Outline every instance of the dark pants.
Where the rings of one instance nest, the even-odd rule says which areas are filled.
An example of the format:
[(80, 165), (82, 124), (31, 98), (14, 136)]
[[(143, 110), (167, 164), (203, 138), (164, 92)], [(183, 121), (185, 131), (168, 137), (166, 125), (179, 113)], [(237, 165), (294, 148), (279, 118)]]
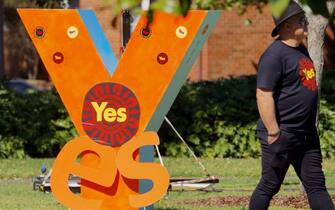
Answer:
[(294, 167), (295, 171), (305, 188), (310, 206), (312, 210), (334, 210), (334, 205), (325, 187), (325, 178), (322, 169), (322, 159), (318, 134), (316, 133), (307, 135), (303, 134), (295, 134), (282, 131), (277, 141), (270, 145), (267, 142), (267, 136), (266, 132), (257, 132), (261, 142), (262, 158), (262, 176), (258, 185), (253, 193), (250, 201), (249, 210), (264, 210), (268, 209), (271, 199), (279, 190), (290, 164)]

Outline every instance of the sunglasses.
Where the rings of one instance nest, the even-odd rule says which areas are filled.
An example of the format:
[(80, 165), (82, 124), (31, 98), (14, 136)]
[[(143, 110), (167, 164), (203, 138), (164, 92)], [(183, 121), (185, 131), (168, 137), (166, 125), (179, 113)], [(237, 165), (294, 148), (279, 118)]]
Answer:
[(298, 18), (296, 17), (294, 17), (288, 21), (291, 22), (297, 22), (299, 25), (304, 26), (308, 26), (309, 24), (308, 20), (307, 20), (306, 16), (302, 16)]

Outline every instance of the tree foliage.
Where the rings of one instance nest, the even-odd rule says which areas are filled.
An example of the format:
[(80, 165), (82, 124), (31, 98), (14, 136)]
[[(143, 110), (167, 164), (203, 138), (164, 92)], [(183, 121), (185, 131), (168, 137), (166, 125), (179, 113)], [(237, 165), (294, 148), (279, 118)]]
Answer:
[(5, 0), (3, 4), (7, 7), (26, 7), (31, 8), (29, 7), (46, 8), (61, 8), (63, 7), (64, 1), (62, 0)]
[[(238, 8), (241, 13), (245, 12), (246, 7), (251, 5), (255, 6), (261, 10), (266, 3), (270, 3), (272, 10), (273, 16), (280, 16), (289, 4), (290, 0), (192, 0), (155, 0), (150, 6), (149, 10), (158, 11), (162, 11), (179, 15), (186, 15), (189, 9), (195, 9), (218, 10), (229, 10), (233, 8)], [(301, 0), (300, 3), (306, 7), (309, 7), (311, 11), (315, 14), (320, 14), (325, 17), (330, 18), (330, 14), (327, 8), (327, 2), (335, 0)], [(142, 0), (104, 0), (105, 3), (109, 4), (113, 4), (117, 11), (119, 11), (122, 9), (139, 10)]]

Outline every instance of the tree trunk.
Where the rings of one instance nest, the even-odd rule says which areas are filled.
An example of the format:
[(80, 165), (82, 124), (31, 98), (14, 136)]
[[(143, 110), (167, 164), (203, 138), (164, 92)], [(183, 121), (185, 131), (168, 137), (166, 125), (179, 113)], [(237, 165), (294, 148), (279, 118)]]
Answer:
[(318, 88), (319, 97), (318, 106), (318, 112), (316, 122), (318, 128), (319, 122), (320, 100), (323, 70), (324, 60), (323, 48), (324, 44), (325, 30), (328, 24), (328, 19), (320, 15), (308, 14), (307, 13), (308, 22), (309, 20), (308, 33), (309, 31), (308, 40), (308, 50), (311, 57), (313, 61), (316, 72), (316, 77)]
[[(309, 34), (308, 35), (308, 50), (312, 60), (313, 60), (314, 65), (316, 72), (316, 78), (318, 86), (319, 97), (318, 106), (318, 112), (316, 121), (317, 127), (319, 123), (320, 101), (321, 91), (322, 79), (324, 60), (323, 48), (324, 44), (325, 30), (329, 22), (328, 19), (320, 15), (310, 14), (306, 14), (309, 23), (308, 30)], [(328, 4), (328, 8), (330, 12), (330, 14), (333, 14), (334, 10), (335, 2), (331, 0)], [(306, 193), (302, 184), (300, 184), (301, 193), (304, 194)]]
[(5, 72), (4, 65), (4, 41), (3, 43), (4, 33), (3, 29), (4, 27), (4, 0), (0, 0), (0, 78), (4, 77)]
[[(316, 72), (316, 77), (318, 86), (319, 98), (320, 100), (321, 93), (322, 77), (323, 73), (324, 59), (323, 48), (324, 44), (325, 30), (329, 22), (328, 19), (320, 15), (308, 14), (306, 15), (310, 24), (309, 23), (308, 29), (309, 33), (308, 38), (308, 50), (313, 61)], [(327, 6), (330, 14), (334, 14), (335, 2), (333, 1), (329, 1)], [(319, 119), (319, 113), (317, 116), (317, 126), (319, 122), (318, 117)], [(320, 102), (318, 105), (318, 113), (320, 109)]]
[(317, 74), (316, 75), (317, 83), (320, 89), (322, 81), (323, 64), (324, 64), (323, 50), (324, 42), (325, 30), (327, 26), (328, 22), (328, 19), (320, 15), (307, 14), (307, 16), (309, 23), (308, 29), (309, 33), (308, 38), (308, 50), (313, 61), (315, 69)]

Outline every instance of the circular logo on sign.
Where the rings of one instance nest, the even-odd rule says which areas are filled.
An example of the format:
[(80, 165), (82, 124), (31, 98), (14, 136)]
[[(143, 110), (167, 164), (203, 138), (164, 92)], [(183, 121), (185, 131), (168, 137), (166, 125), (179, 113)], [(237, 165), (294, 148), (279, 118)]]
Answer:
[(36, 27), (35, 32), (35, 36), (38, 38), (43, 38), (45, 35), (45, 31), (43, 27)]
[(53, 61), (57, 64), (58, 64), (62, 63), (64, 59), (64, 55), (62, 53), (58, 52), (57, 52), (55, 53), (54, 53), (53, 57)]
[(186, 27), (182, 26), (179, 26), (176, 30), (176, 36), (181, 39), (185, 38), (186, 37), (188, 32)]
[(79, 33), (78, 28), (74, 26), (70, 26), (67, 30), (67, 34), (69, 38), (73, 39), (77, 37)]
[(159, 54), (158, 54), (157, 58), (157, 62), (162, 65), (167, 63), (168, 61), (168, 55), (165, 53), (161, 53)]
[(149, 38), (151, 36), (151, 32), (150, 28), (146, 27), (144, 27), (141, 29), (141, 33), (142, 37), (147, 38)]
[(139, 127), (140, 111), (138, 100), (133, 92), (126, 87), (120, 84), (108, 82), (95, 85), (86, 95), (82, 113), (82, 124), (85, 131), (89, 137), (98, 143), (114, 147), (120, 146), (132, 138), (136, 133)]

